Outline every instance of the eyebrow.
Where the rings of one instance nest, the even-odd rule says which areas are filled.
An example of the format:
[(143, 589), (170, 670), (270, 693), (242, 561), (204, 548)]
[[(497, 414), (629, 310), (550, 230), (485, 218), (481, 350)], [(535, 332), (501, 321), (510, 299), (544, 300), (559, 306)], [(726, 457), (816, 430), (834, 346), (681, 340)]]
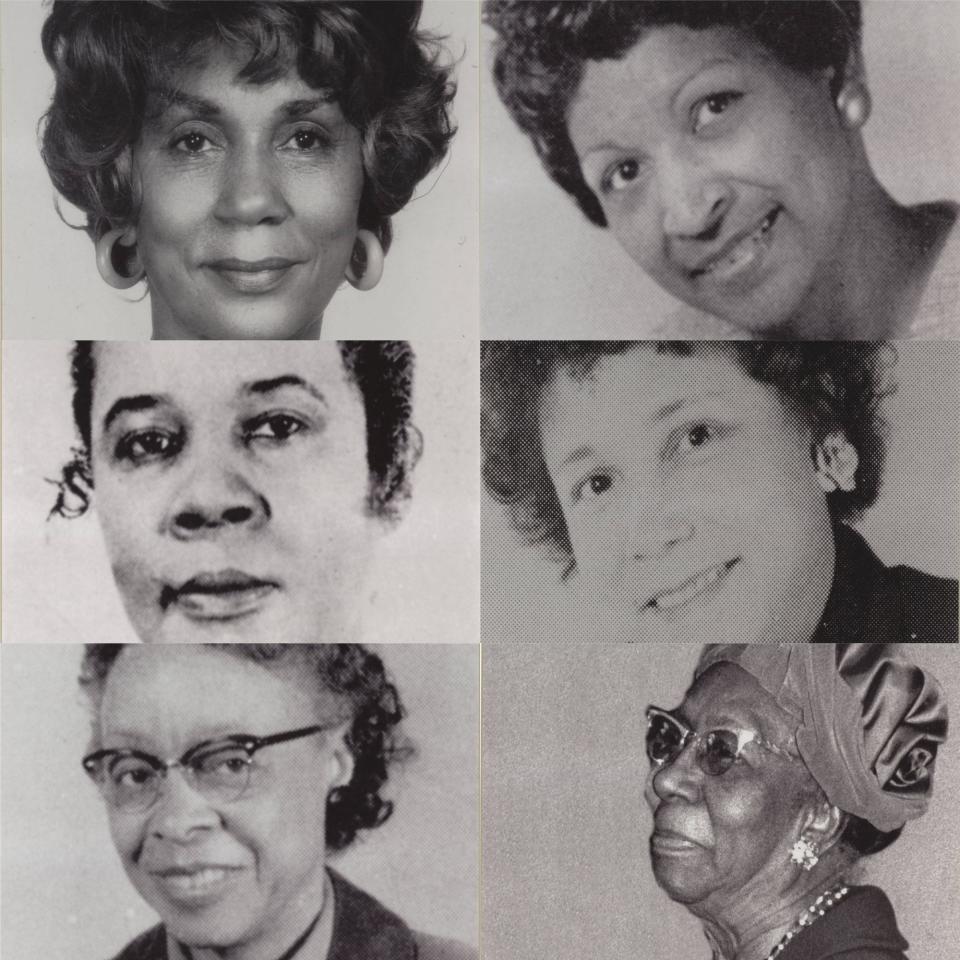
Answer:
[[(211, 118), (221, 116), (223, 111), (219, 104), (209, 99), (174, 88), (164, 88), (153, 92), (159, 102), (159, 108), (151, 119), (159, 119), (172, 109), (181, 108), (201, 118)], [(295, 99), (281, 104), (277, 112), (287, 120), (296, 119), (307, 115), (326, 106), (337, 103), (333, 90), (322, 90), (315, 97)]]
[[(692, 396), (684, 396), (665, 404), (654, 410), (650, 418), (650, 422), (655, 423), (661, 422), (674, 414), (687, 405), (706, 400), (719, 398), (723, 396), (722, 391), (709, 391), (709, 392)], [(589, 459), (595, 455), (595, 449), (587, 443), (576, 448), (562, 460), (561, 466), (569, 466)]]
[(144, 394), (120, 398), (111, 405), (104, 417), (103, 424), (103, 431), (106, 432), (114, 421), (124, 413), (135, 413), (153, 409), (165, 402), (169, 402), (169, 397)]
[(281, 389), (289, 387), (304, 390), (322, 404), (327, 405), (326, 396), (316, 387), (297, 375), (285, 374), (270, 379), (253, 381), (243, 384), (243, 391), (250, 394), (259, 395), (269, 394)]

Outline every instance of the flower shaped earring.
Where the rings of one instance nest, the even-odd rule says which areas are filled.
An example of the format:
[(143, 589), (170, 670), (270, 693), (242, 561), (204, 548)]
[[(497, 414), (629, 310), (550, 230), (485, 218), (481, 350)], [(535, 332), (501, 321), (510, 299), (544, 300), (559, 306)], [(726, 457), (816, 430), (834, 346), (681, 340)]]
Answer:
[(815, 843), (801, 836), (793, 845), (790, 853), (791, 861), (804, 869), (809, 872), (819, 861), (819, 849)]

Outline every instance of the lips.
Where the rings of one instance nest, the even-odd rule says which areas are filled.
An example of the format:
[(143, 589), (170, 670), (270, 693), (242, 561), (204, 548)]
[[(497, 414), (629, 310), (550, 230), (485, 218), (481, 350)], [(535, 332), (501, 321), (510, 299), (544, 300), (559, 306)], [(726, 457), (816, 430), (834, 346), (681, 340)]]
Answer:
[(773, 228), (783, 208), (778, 206), (767, 212), (764, 217), (752, 226), (733, 235), (716, 251), (686, 266), (691, 277), (695, 279), (706, 277), (722, 282), (739, 278), (755, 267), (759, 267), (771, 245)]
[(704, 851), (705, 847), (694, 839), (682, 833), (660, 827), (656, 827), (651, 837), (650, 842), (651, 849), (655, 852), (668, 855), (672, 854), (693, 853)]
[(156, 883), (172, 901), (187, 905), (198, 905), (218, 899), (233, 881), (242, 868), (229, 866), (206, 864), (200, 864), (188, 867), (173, 867), (149, 871)]
[(165, 610), (174, 607), (192, 619), (203, 620), (227, 620), (250, 615), (258, 611), (281, 588), (277, 582), (256, 577), (239, 570), (227, 569), (221, 571), (200, 573), (177, 586), (165, 586), (161, 592), (160, 601), (161, 608)]
[(274, 257), (253, 261), (235, 258), (224, 258), (203, 264), (221, 281), (235, 291), (248, 294), (260, 294), (272, 291), (281, 284), (292, 269), (302, 262), (279, 257)]
[(652, 609), (662, 611), (672, 611), (680, 609), (695, 599), (711, 592), (716, 589), (729, 573), (740, 561), (740, 556), (709, 567), (671, 587), (660, 590), (649, 598), (643, 605), (643, 609)]

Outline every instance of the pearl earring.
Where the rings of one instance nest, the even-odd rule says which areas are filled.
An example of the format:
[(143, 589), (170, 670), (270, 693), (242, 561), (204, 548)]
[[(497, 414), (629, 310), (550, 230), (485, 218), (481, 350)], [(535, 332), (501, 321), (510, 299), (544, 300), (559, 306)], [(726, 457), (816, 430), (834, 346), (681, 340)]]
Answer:
[(837, 96), (836, 105), (844, 126), (851, 130), (860, 129), (865, 125), (870, 115), (872, 105), (869, 91), (862, 82), (851, 82), (843, 87)]
[(791, 861), (800, 866), (806, 871), (810, 871), (819, 861), (819, 850), (816, 844), (801, 836), (793, 845), (790, 853)]

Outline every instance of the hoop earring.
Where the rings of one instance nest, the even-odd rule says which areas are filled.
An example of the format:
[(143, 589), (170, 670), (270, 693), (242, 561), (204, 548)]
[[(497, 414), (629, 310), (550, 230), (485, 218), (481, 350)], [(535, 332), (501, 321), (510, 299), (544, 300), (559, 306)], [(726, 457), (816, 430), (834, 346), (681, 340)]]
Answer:
[(805, 871), (809, 871), (813, 869), (819, 861), (819, 849), (815, 843), (801, 836), (791, 847), (790, 856), (792, 862), (802, 867)]
[(350, 262), (346, 270), (346, 278), (353, 287), (361, 291), (371, 291), (379, 282), (382, 276), (384, 264), (384, 253), (382, 245), (376, 235), (370, 230), (360, 229), (357, 234)]
[(96, 260), (99, 273), (105, 282), (115, 289), (128, 289), (144, 278), (145, 272), (138, 255), (136, 243), (122, 243), (123, 238), (128, 240), (132, 231), (128, 228), (115, 228), (104, 235), (96, 242)]
[(862, 82), (856, 81), (845, 84), (836, 97), (836, 106), (844, 127), (851, 130), (860, 129), (865, 125), (871, 113), (872, 103), (869, 91)]

